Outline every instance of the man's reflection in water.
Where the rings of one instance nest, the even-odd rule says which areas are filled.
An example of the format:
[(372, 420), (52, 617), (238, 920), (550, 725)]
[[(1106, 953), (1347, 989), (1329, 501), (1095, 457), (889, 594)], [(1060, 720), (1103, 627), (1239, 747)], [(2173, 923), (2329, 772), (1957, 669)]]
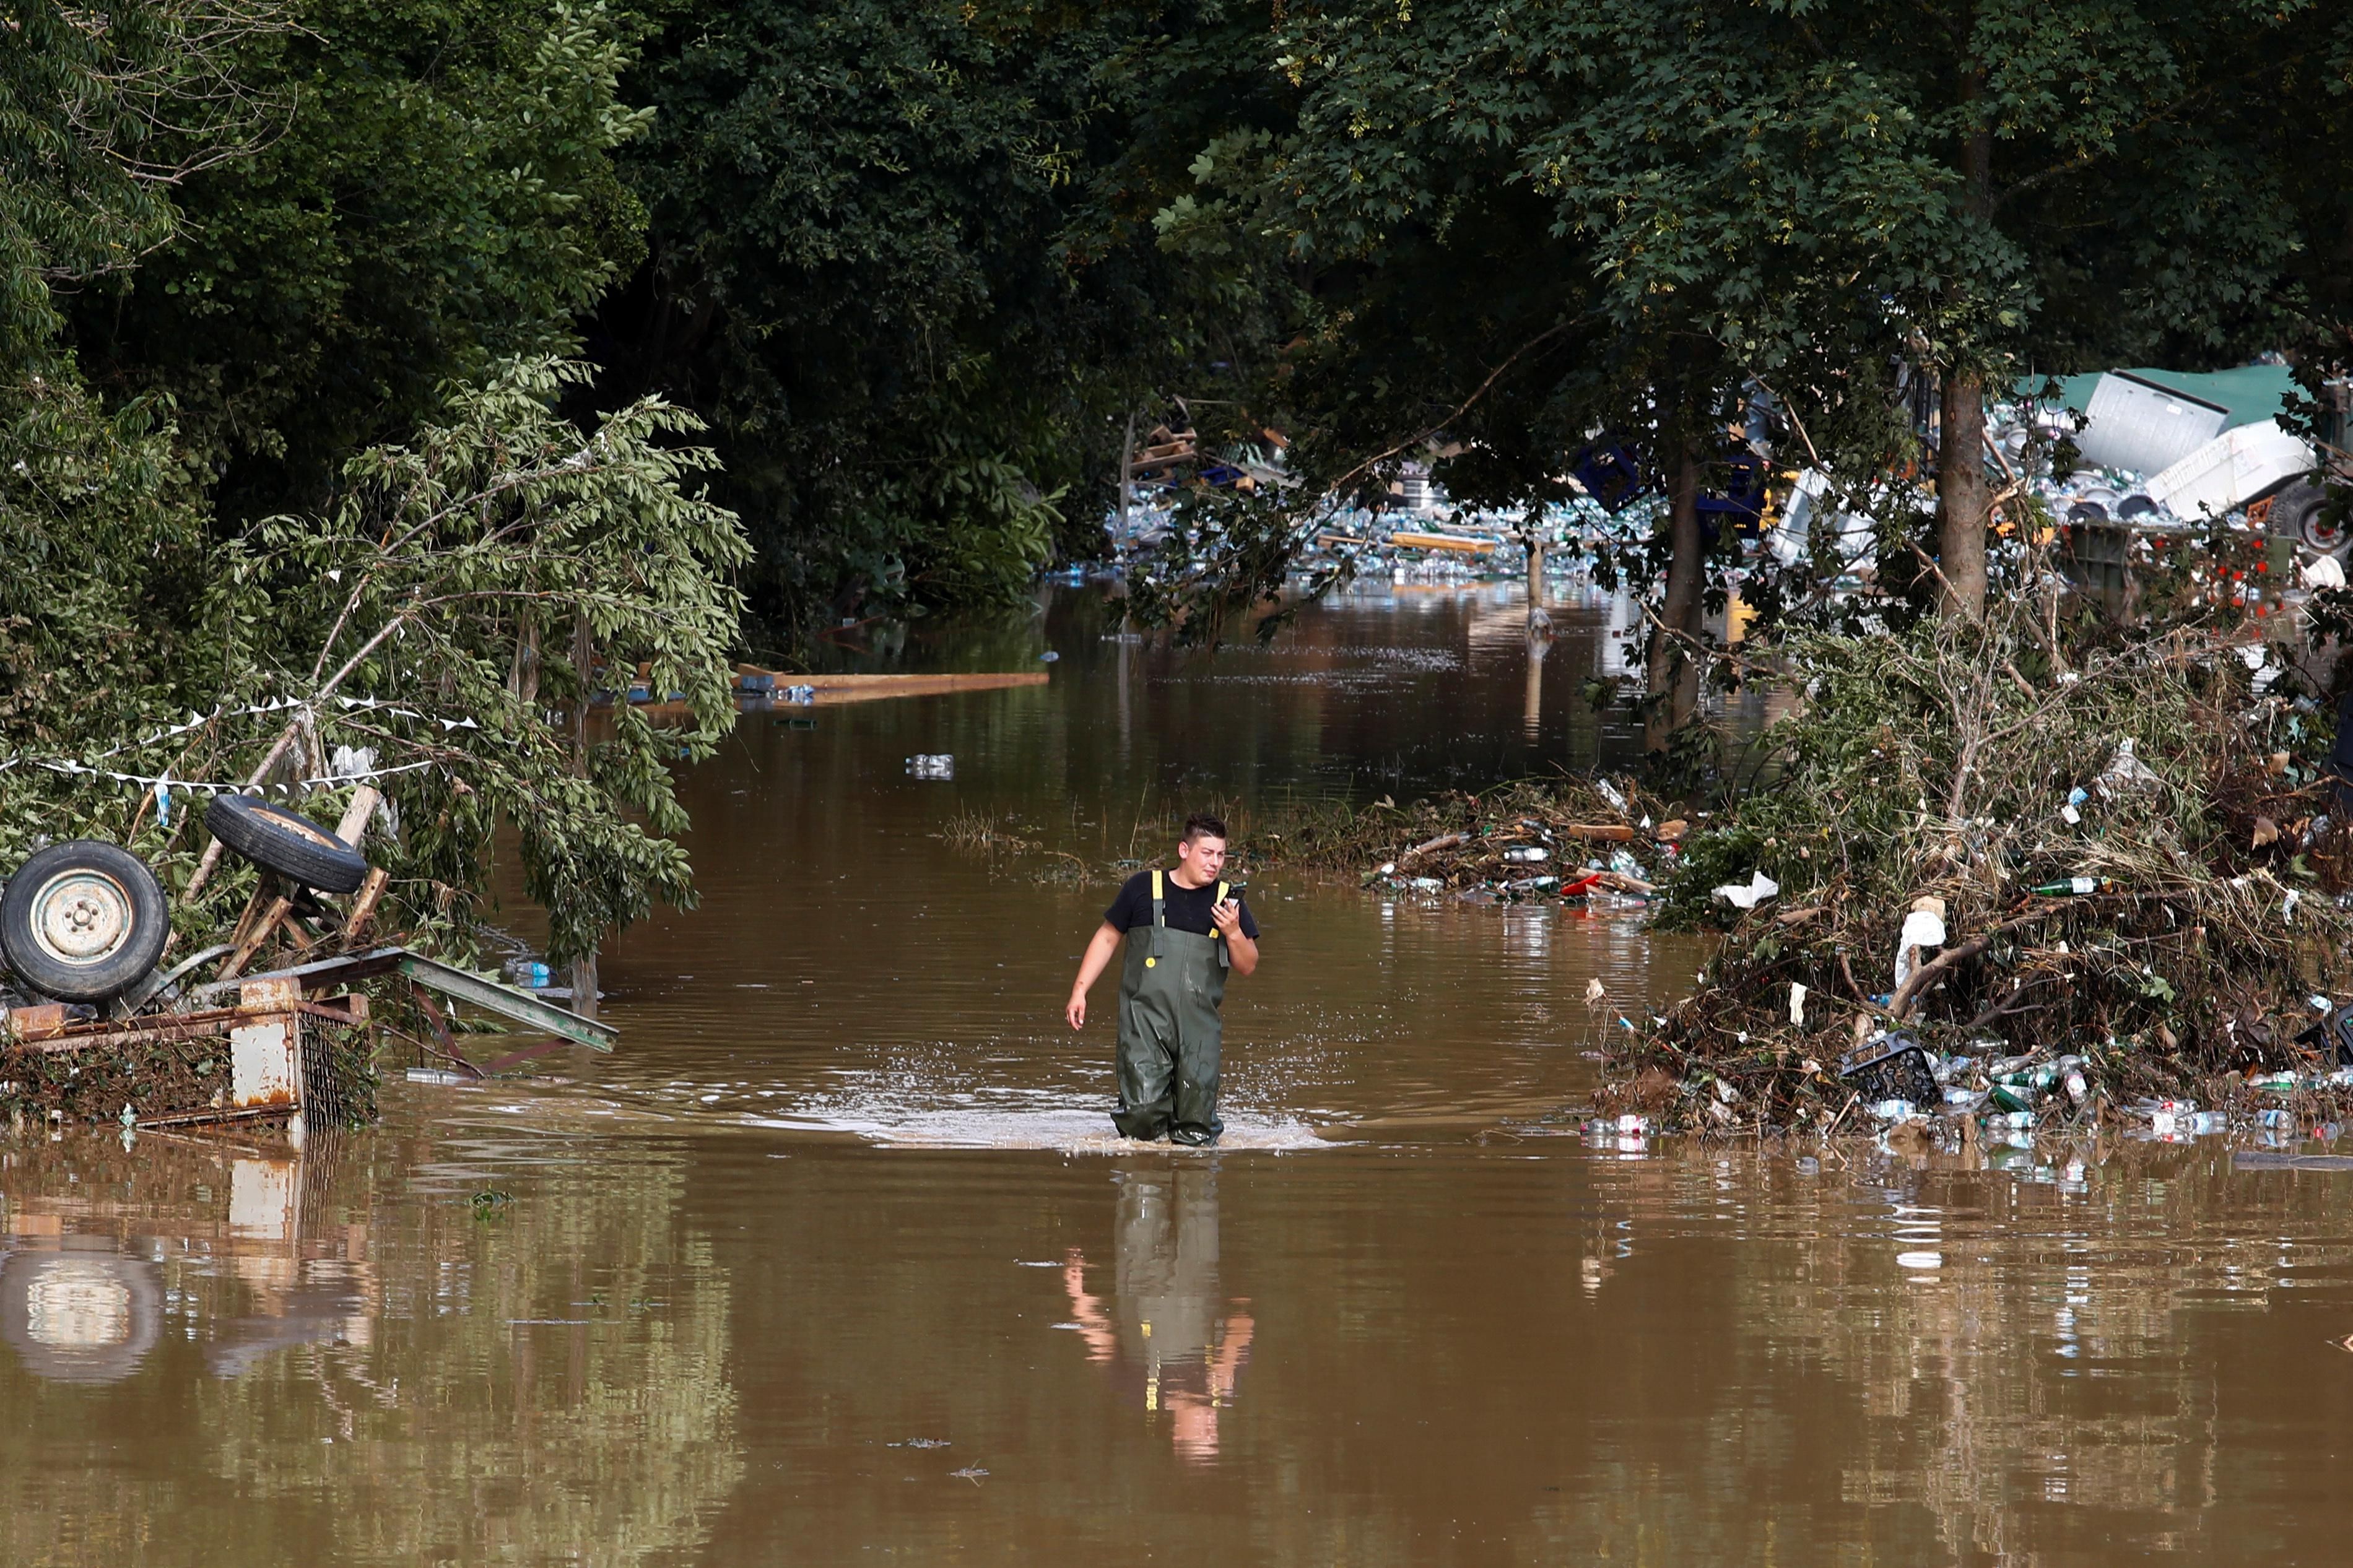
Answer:
[(1072, 1311), (1092, 1359), (1112, 1368), (1115, 1384), (1140, 1396), (1147, 1412), (1169, 1412), (1175, 1452), (1189, 1463), (1208, 1463), (1218, 1456), (1219, 1409), (1231, 1403), (1254, 1329), (1244, 1300), (1225, 1301), (1219, 1293), (1217, 1180), (1211, 1169), (1125, 1168), (1113, 1173), (1119, 1191), (1115, 1220), (1116, 1265), (1111, 1305), (1087, 1290), (1085, 1258), (1079, 1248), (1068, 1253), (1063, 1276)]

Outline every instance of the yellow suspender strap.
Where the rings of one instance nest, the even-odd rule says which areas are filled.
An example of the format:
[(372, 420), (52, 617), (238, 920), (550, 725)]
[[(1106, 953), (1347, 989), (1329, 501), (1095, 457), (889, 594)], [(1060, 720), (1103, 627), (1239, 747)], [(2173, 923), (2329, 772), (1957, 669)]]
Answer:
[(1154, 922), (1155, 926), (1165, 925), (1165, 912), (1163, 874), (1160, 869), (1155, 868), (1151, 872)]

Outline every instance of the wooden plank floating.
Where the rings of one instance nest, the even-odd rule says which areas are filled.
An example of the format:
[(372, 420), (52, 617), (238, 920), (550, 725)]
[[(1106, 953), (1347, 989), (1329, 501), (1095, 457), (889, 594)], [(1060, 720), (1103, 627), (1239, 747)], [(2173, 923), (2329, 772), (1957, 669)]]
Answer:
[(1397, 531), (1389, 534), (1389, 543), (1395, 547), (1479, 553), (1489, 553), (1498, 549), (1498, 542), (1493, 539), (1417, 531)]
[[(880, 700), (1047, 686), (1050, 675), (1045, 670), (1009, 672), (957, 672), (918, 674), (800, 674), (765, 670), (748, 665), (738, 665), (734, 682), (738, 700), (773, 700), (776, 708), (827, 707)], [(683, 702), (632, 701), (631, 705), (656, 721), (682, 718), (690, 711)], [(812, 688), (812, 702), (804, 704), (787, 701), (783, 695), (793, 687)]]
[(807, 686), (814, 689), (815, 706), (828, 706), (882, 700), (1046, 686), (1050, 679), (1047, 671), (916, 674), (858, 674), (807, 675), (773, 674), (776, 689), (781, 691), (792, 686)]

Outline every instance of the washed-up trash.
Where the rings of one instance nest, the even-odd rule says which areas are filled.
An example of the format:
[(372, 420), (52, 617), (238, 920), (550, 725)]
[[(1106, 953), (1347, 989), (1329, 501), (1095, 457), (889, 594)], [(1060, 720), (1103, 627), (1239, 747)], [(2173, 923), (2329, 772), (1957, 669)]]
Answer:
[(1893, 1033), (1879, 1036), (1848, 1055), (1838, 1067), (1838, 1077), (1869, 1103), (1900, 1100), (1916, 1105), (1938, 1103), (1942, 1098), (1928, 1053), (1909, 1034)]
[(409, 1068), (405, 1075), (408, 1082), (440, 1086), (461, 1086), (475, 1080), (463, 1074), (450, 1069), (422, 1068)]
[(816, 693), (815, 686), (807, 684), (797, 684), (785, 688), (778, 694), (782, 700), (791, 704), (807, 706), (814, 704)]
[(1792, 981), (1790, 984), (1789, 1005), (1789, 1021), (1793, 1026), (1802, 1028), (1804, 1025), (1804, 1005), (1810, 989), (1801, 983)]
[(1593, 782), (1596, 789), (1613, 807), (1622, 815), (1629, 813), (1629, 803), (1622, 792), (1607, 781), (1597, 777)]
[(1713, 896), (1725, 900), (1740, 910), (1753, 910), (1757, 904), (1777, 895), (1780, 886), (1759, 870), (1753, 873), (1750, 882), (1746, 885), (1730, 884), (1717, 886), (1713, 890)]
[(2076, 876), (2037, 885), (2029, 889), (2033, 895), (2046, 897), (2087, 896), (2106, 890), (2111, 885), (2109, 879), (2087, 876)]
[(2031, 1083), (1997, 1081), (1989, 1091), (1989, 1101), (1999, 1110), (2015, 1111), (2030, 1110), (2041, 1100), (2041, 1090)]
[(1424, 891), (1435, 891), (1440, 889), (1444, 885), (1440, 879), (1434, 877), (1418, 877), (1410, 879), (1409, 885), (1416, 890)]
[(2348, 584), (2342, 563), (2333, 555), (2323, 555), (2301, 564), (2300, 573), (2306, 588), (2315, 590), (2345, 588)]
[(1647, 882), (1650, 879), (1647, 868), (1628, 850), (1621, 848), (1612, 851), (1609, 860), (1609, 869), (1619, 875)]
[(1040, 654), (1038, 661), (1050, 663), (1058, 662), (1060, 657), (1060, 652), (1050, 650)]
[(955, 777), (955, 759), (953, 754), (942, 753), (938, 754), (919, 754), (907, 758), (906, 771), (910, 776), (921, 779), (946, 780)]
[(1947, 938), (1943, 918), (1944, 906), (1941, 899), (1925, 898), (1915, 902), (1901, 928), (1894, 971), (1895, 991), (1902, 990), (1921, 953), (1926, 950), (1943, 947)]
[(1549, 859), (1549, 850), (1543, 847), (1528, 846), (1518, 846), (1506, 848), (1504, 858), (1506, 862), (1526, 864), (1540, 863)]
[(2137, 758), (2135, 740), (2128, 737), (2120, 741), (2112, 760), (2094, 781), (2094, 788), (2105, 798), (2112, 800), (2125, 794), (2156, 787), (2162, 784), (2161, 777)]
[(1916, 1109), (1913, 1101), (1901, 1099), (1891, 1099), (1872, 1103), (1870, 1112), (1876, 1120), (1886, 1121), (1906, 1121), (1915, 1115)]

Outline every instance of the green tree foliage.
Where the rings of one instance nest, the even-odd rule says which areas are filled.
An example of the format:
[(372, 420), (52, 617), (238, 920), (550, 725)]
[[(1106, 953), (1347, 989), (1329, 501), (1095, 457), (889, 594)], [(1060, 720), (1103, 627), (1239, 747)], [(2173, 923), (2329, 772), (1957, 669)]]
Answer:
[[(1913, 502), (1873, 482), (1915, 454), (1891, 370), (1902, 363), (1940, 381), (1958, 460), (1944, 464), (1944, 566), (1961, 606), (1982, 599), (1986, 486), (1976, 419), (1985, 388), (2012, 376), (2146, 360), (2221, 363), (2278, 341), (2294, 321), (2284, 272), (2314, 235), (2284, 194), (2295, 180), (2277, 155), (2277, 93), (2290, 80), (2320, 93), (2343, 52), (2323, 7), (1986, 1), (1935, 12), (1873, 0), (1460, 5), (1308, 6), (1279, 14), (1259, 47), (1293, 90), (1288, 124), (1209, 142), (1199, 192), (1169, 207), (1171, 241), (1279, 238), (1314, 274), (1303, 355), (1283, 384), (1306, 477), (1374, 478), (1442, 435), (1458, 453), (1443, 476), (1464, 500), (1491, 502), (1556, 494), (1564, 459), (1597, 427), (1634, 437), (1671, 493), (1680, 458), (1709, 465), (1732, 389), (1770, 393), (1782, 448), (1893, 508), (1888, 545), (1910, 553)], [(1679, 500), (1624, 563), (1666, 578), (1662, 620), (1685, 637), (1694, 629), (1694, 531)], [(1810, 584), (1774, 584), (1750, 574), (1746, 591), (1767, 608), (1810, 600)], [(1225, 549), (1273, 580), (1281, 551)], [(1717, 541), (1716, 591), (1733, 560)]]
[[(699, 422), (656, 399), (638, 400), (582, 432), (554, 411), (560, 395), (586, 380), (584, 367), (543, 361), (510, 363), (481, 386), (455, 389), (443, 414), (403, 445), (369, 449), (346, 467), (344, 493), (328, 516), (264, 523), (215, 588), (230, 637), (230, 690), (300, 697), (314, 757), (338, 743), (368, 748), (382, 769), (430, 763), (386, 782), (405, 824), (396, 863), (415, 895), (434, 885), (480, 893), (490, 836), (502, 820), (516, 829), (527, 892), (551, 913), (551, 954), (560, 962), (593, 951), (600, 932), (642, 917), (654, 896), (685, 908), (693, 900), (670, 765), (704, 757), (735, 720), (727, 659), (743, 604), (727, 579), (746, 552), (736, 518), (684, 487), (715, 462), (709, 451), (672, 444)], [(592, 720), (590, 699), (628, 686), (642, 660), (654, 688), (684, 702), (686, 725), (658, 729), (626, 701)], [(412, 896), (417, 920), (450, 911)]]
[[(489, 884), (490, 849), (502, 823), (515, 831), (528, 893), (548, 908), (555, 958), (591, 952), (600, 933), (641, 917), (654, 898), (690, 906), (692, 893), (670, 767), (705, 756), (734, 720), (726, 657), (742, 607), (728, 577), (745, 554), (739, 524), (687, 486), (713, 462), (707, 450), (676, 444), (697, 422), (657, 399), (628, 405), (586, 434), (555, 412), (559, 399), (586, 382), (585, 367), (541, 360), (509, 363), (481, 384), (451, 387), (444, 411), (404, 444), (369, 449), (348, 464), (335, 505), (322, 515), (270, 519), (207, 555), (200, 601), (180, 614), (173, 659), (125, 693), (123, 723), (50, 725), (0, 775), (0, 860), (22, 856), (37, 835), (107, 837), (132, 846), (185, 889), (195, 860), (189, 784), (259, 784), (332, 820), (353, 772), (378, 773), (400, 826), (369, 847), (393, 873), (396, 928), (448, 933), (459, 947)], [(592, 711), (589, 698), (628, 684), (638, 662), (683, 703), (684, 724), (658, 729), (628, 703)], [(216, 880), (179, 917), (199, 933), (232, 914), (250, 874)], [(155, 791), (43, 765), (56, 763), (181, 782), (179, 815), (160, 821)], [(178, 726), (192, 701), (206, 704), (205, 722)], [(373, 758), (336, 772), (345, 747)]]
[(564, 352), (575, 342), (574, 321), (637, 257), (638, 210), (616, 174), (612, 151), (645, 127), (647, 112), (624, 107), (616, 91), (632, 26), (600, 5), (483, 0), (292, 0), (281, 28), (248, 35), (229, 62), (238, 80), (276, 107), (274, 133), (250, 155), (220, 162), (180, 183), (176, 243), (82, 296), (73, 323), (87, 373), (110, 394), (167, 395), (176, 406), (181, 443), (229, 520), (322, 505), (343, 461), (364, 444), (399, 437), (438, 405), (445, 379), (479, 375), (499, 359)]
[(224, 74), (224, 57), (268, 30), (268, 18), (235, 8), (143, 0), (90, 8), (29, 0), (0, 17), (0, 736), (17, 744), (104, 732), (139, 712), (146, 673), (175, 640), (174, 610), (191, 598), (186, 574), (200, 542), (199, 520), (160, 409), (136, 401), (109, 408), (90, 394), (61, 334), (64, 298), (97, 280), (122, 276), (174, 235), (170, 187), (189, 173), (241, 151), (272, 106)]
[(1092, 554), (1123, 415), (1162, 366), (1215, 359), (1233, 340), (1200, 327), (1231, 306), (1160, 256), (1151, 238), (1141, 148), (1173, 148), (1142, 121), (1158, 108), (1164, 47), (1128, 12), (990, 4), (754, 1), (681, 12), (649, 50), (642, 88), (657, 110), (653, 132), (630, 152), (630, 174), (650, 213), (650, 265), (600, 316), (597, 347), (630, 386), (667, 386), (712, 420), (730, 467), (728, 496), (751, 520), (762, 552), (753, 588), (761, 609), (779, 617), (1016, 597), (1057, 546)]
[[(696, 422), (656, 398), (630, 402), (583, 431), (556, 405), (586, 401), (586, 370), (543, 357), (492, 359), (500, 348), (553, 342), (612, 268), (594, 244), (628, 207), (602, 156), (639, 118), (615, 107), (612, 33), (565, 12), (507, 27), (503, 57), (471, 58), (447, 36), (403, 33), (422, 14), (322, 17), (343, 32), (278, 33), (274, 19), (155, 2), (96, 13), (20, 7), (0, 37), (0, 113), (14, 179), (0, 185), (6, 357), (0, 373), (0, 856), (11, 863), (41, 838), (90, 834), (131, 844), (185, 889), (196, 845), (187, 785), (259, 777), (305, 798), (332, 784), (340, 747), (372, 750), (400, 814), (399, 834), (373, 847), (396, 873), (396, 921), (464, 932), (501, 824), (517, 828), (528, 890), (549, 905), (557, 955), (576, 954), (659, 899), (691, 899), (669, 766), (703, 755), (732, 719), (726, 659), (742, 607), (730, 578), (744, 554), (735, 519), (688, 489), (712, 456), (681, 442)], [(303, 511), (246, 522), (207, 512), (206, 488), (238, 441), (292, 474), (322, 467), (332, 481)], [(634, 710), (592, 721), (587, 699), (600, 667), (642, 661), (686, 702), (687, 727), (657, 731)], [(244, 889), (234, 874), (179, 911), (198, 931)], [(85, 383), (61, 300), (77, 321), (108, 375)], [(346, 443), (389, 422), (405, 437), (353, 454)], [(273, 115), (307, 128), (254, 152)], [(496, 35), (498, 15), (434, 13)], [(168, 422), (176, 402), (199, 435)]]

